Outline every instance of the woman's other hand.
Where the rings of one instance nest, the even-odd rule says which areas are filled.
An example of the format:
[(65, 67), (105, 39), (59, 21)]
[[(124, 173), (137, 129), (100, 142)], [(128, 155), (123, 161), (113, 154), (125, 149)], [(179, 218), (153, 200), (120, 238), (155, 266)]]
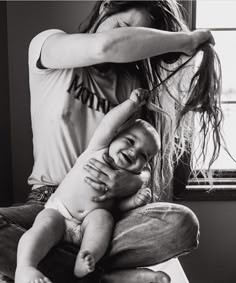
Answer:
[(192, 56), (197, 50), (200, 45), (207, 42), (213, 45), (215, 45), (215, 41), (213, 36), (211, 32), (208, 30), (202, 29), (198, 29), (200, 30), (196, 30), (190, 33), (190, 39), (191, 43), (187, 47), (185, 51), (185, 54), (189, 56)]
[(112, 159), (105, 153), (103, 157), (105, 162), (101, 162), (95, 159), (90, 159), (88, 164), (83, 168), (90, 174), (85, 178), (85, 182), (94, 189), (104, 194), (100, 195), (102, 196), (94, 197), (92, 200), (96, 202), (101, 202), (113, 198), (120, 198), (132, 195), (132, 194), (136, 193), (143, 183), (143, 181), (140, 175), (136, 175), (132, 173), (125, 170), (121, 169), (115, 167)]

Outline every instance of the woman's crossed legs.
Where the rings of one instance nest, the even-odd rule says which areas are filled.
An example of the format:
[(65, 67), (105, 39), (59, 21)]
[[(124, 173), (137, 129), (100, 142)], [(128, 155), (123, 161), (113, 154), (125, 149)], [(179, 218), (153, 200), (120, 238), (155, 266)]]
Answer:
[[(156, 264), (191, 250), (198, 245), (198, 222), (193, 212), (184, 206), (167, 203), (155, 203), (134, 210), (126, 214), (118, 222), (115, 227), (110, 247), (99, 265), (105, 272), (103, 278), (104, 282), (135, 282), (130, 280), (136, 276), (139, 278), (139, 282), (145, 283), (150, 281), (150, 272), (138, 269), (135, 268), (139, 266), (142, 267)], [(16, 264), (16, 254), (17, 244), (20, 238), (33, 221), (36, 214), (43, 208), (43, 204), (36, 201), (20, 207), (0, 208), (0, 271), (14, 279), (14, 272)], [(73, 275), (77, 250), (74, 246), (63, 243), (60, 243), (50, 251), (46, 257), (39, 263), (39, 270), (53, 281), (58, 283), (63, 282), (90, 282), (85, 279), (76, 279)], [(161, 272), (155, 282), (163, 282)], [(154, 272), (150, 271), (153, 277)]]

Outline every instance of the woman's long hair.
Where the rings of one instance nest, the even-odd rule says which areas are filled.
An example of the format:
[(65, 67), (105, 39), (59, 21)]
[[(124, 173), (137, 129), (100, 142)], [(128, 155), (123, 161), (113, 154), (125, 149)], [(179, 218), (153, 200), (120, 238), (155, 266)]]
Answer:
[[(151, 185), (154, 197), (153, 200), (162, 199), (169, 197), (171, 191), (173, 174), (173, 170), (183, 154), (190, 149), (193, 156), (192, 143), (194, 135), (193, 124), (195, 115), (198, 115), (200, 123), (200, 132), (202, 143), (202, 148), (201, 153), (204, 160), (207, 153), (209, 134), (212, 129), (214, 145), (211, 159), (209, 163), (209, 167), (218, 156), (221, 144), (221, 135), (220, 128), (222, 117), (220, 106), (221, 72), (219, 60), (214, 50), (213, 46), (209, 43), (204, 43), (190, 59), (180, 53), (170, 53), (164, 54), (136, 62), (124, 64), (112, 64), (112, 66), (120, 71), (136, 72), (141, 82), (143, 87), (150, 90), (150, 97), (149, 102), (146, 106), (142, 108), (142, 114), (140, 118), (144, 119), (151, 123), (159, 132), (161, 139), (161, 151), (159, 155), (151, 161)], [(111, 15), (134, 8), (140, 8), (144, 9), (149, 13), (152, 23), (152, 27), (157, 29), (169, 31), (187, 31), (188, 29), (183, 19), (181, 8), (175, 0), (163, 0), (161, 1), (113, 1), (107, 2), (106, 13), (104, 13), (102, 19), (99, 15), (99, 10), (103, 1), (98, 1), (95, 6), (83, 31), (88, 32), (95, 31), (101, 22)]]

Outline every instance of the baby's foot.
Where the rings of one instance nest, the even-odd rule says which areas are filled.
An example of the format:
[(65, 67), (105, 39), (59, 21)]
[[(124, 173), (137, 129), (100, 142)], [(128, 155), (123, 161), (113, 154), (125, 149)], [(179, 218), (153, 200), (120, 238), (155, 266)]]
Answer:
[(39, 271), (35, 268), (30, 266), (26, 266), (26, 267), (17, 268), (16, 270), (15, 279), (15, 283), (53, 283)]
[(143, 206), (147, 204), (151, 201), (152, 195), (151, 190), (149, 188), (145, 187), (146, 188), (141, 188), (134, 196), (134, 202), (136, 207), (138, 207)]
[(80, 251), (77, 257), (75, 268), (74, 272), (77, 277), (83, 277), (89, 273), (93, 272), (95, 268), (95, 261), (94, 257), (90, 252), (86, 250), (87, 251)]

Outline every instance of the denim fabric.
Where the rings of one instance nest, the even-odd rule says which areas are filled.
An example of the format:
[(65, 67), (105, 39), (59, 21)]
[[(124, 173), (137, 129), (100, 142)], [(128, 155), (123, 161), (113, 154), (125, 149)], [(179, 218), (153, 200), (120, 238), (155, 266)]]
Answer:
[[(78, 279), (73, 276), (73, 272), (74, 264), (78, 248), (70, 244), (65, 243), (61, 243), (50, 251), (46, 257), (39, 265), (39, 269), (54, 282), (60, 283), (71, 282), (77, 283), (98, 282), (98, 273), (115, 268), (124, 269), (141, 266), (147, 266), (156, 264), (171, 258), (185, 253), (196, 247), (198, 243), (199, 225), (196, 217), (191, 210), (184, 206), (170, 203), (158, 202), (130, 211), (122, 216), (116, 224), (112, 240), (109, 248), (106, 254), (98, 265), (97, 273), (92, 274), (82, 279)], [(23, 205), (14, 206), (6, 208), (0, 208), (0, 272), (13, 279), (16, 265), (16, 254), (18, 241), (24, 232), (31, 227), (36, 216), (44, 207), (45, 203), (51, 194), (55, 191), (56, 187), (42, 187), (31, 192), (27, 202)]]

